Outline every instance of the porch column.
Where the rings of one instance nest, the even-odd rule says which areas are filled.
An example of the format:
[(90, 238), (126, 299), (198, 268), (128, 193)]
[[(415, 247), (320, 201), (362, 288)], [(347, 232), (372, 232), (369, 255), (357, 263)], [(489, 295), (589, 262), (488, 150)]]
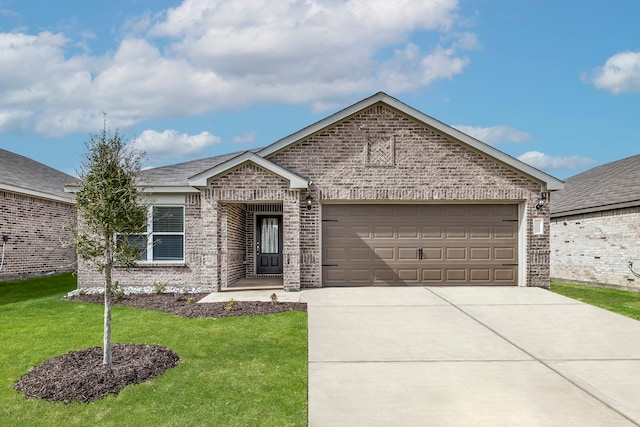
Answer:
[(300, 205), (298, 199), (298, 193), (294, 192), (295, 199), (283, 200), (283, 283), (285, 291), (300, 291)]
[(218, 292), (220, 291), (220, 269), (218, 231), (218, 201), (213, 199), (210, 192), (203, 194), (201, 206), (201, 211), (203, 228), (201, 236), (202, 252), (203, 259), (202, 261), (203, 269), (202, 273), (203, 285), (207, 290)]

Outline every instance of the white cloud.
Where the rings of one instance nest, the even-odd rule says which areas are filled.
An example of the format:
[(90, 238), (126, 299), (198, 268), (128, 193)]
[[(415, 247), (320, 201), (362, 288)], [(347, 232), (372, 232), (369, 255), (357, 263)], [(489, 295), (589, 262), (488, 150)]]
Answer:
[(158, 132), (154, 130), (145, 130), (137, 137), (133, 143), (136, 148), (145, 152), (151, 160), (155, 160), (167, 158), (181, 158), (201, 154), (206, 148), (211, 146), (220, 142), (220, 138), (207, 132), (203, 132), (196, 135), (190, 135), (178, 132), (174, 130), (166, 130), (162, 132)]
[[(101, 127), (104, 111), (114, 127), (126, 128), (146, 119), (176, 116), (191, 116), (213, 111), (260, 103), (311, 104), (314, 112), (342, 104), (353, 94), (368, 94), (382, 90), (396, 94), (417, 89), (440, 79), (450, 79), (462, 72), (469, 62), (462, 51), (478, 46), (474, 33), (458, 31), (457, 26), (464, 19), (458, 15), (458, 0), (322, 0), (263, 2), (249, 2), (242, 0), (185, 0), (182, 4), (159, 15), (149, 14), (126, 20), (117, 49), (102, 55), (74, 54), (78, 41), (69, 40), (64, 34), (44, 32), (37, 35), (0, 32), (0, 132), (10, 129), (30, 130), (45, 136), (60, 136), (76, 132), (92, 132)], [(419, 46), (416, 39), (431, 40)]]
[(505, 126), (501, 125), (489, 127), (477, 127), (462, 125), (453, 126), (462, 132), (490, 145), (495, 145), (503, 142), (514, 143), (521, 143), (531, 141), (531, 135), (527, 133)]
[(616, 94), (631, 92), (640, 92), (640, 52), (632, 52), (626, 51), (614, 55), (608, 59), (602, 67), (597, 68), (591, 81), (597, 88), (609, 91)]
[(569, 156), (561, 156), (555, 157), (536, 151), (530, 151), (518, 156), (518, 159), (530, 165), (539, 169), (556, 170), (572, 170), (583, 169), (596, 164), (596, 161), (590, 158), (575, 155)]
[(232, 139), (234, 143), (242, 144), (246, 144), (251, 143), (256, 141), (256, 136), (257, 136), (256, 132), (247, 132), (240, 135), (234, 136)]

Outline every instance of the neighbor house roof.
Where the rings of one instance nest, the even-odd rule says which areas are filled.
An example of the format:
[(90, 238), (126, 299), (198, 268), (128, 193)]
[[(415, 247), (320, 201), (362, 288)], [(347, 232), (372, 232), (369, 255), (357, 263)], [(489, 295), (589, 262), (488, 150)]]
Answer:
[(633, 206), (640, 206), (640, 154), (602, 165), (591, 169), (567, 179), (564, 190), (554, 193), (551, 204), (551, 216), (556, 217), (615, 209)]
[(36, 161), (0, 148), (0, 190), (8, 191), (27, 195), (40, 198), (71, 203), (74, 199), (74, 195), (64, 192), (64, 186), (73, 182), (77, 179), (72, 176), (45, 165)]

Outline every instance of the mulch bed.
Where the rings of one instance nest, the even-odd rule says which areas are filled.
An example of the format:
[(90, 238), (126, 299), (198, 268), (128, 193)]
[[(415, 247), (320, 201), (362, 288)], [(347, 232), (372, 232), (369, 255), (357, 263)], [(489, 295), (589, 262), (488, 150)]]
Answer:
[[(169, 313), (179, 316), (191, 318), (211, 317), (216, 318), (234, 316), (246, 316), (270, 314), (274, 314), (293, 310), (306, 312), (307, 308), (306, 303), (294, 302), (256, 302), (234, 301), (232, 310), (228, 309), (228, 302), (200, 303), (196, 302), (208, 295), (208, 293), (185, 294), (164, 294), (130, 294), (112, 302), (112, 305), (120, 305)], [(96, 294), (92, 295), (80, 295), (72, 297), (66, 297), (65, 300), (74, 301), (80, 301), (98, 304), (104, 304), (104, 295)]]
[(142, 344), (114, 344), (112, 348), (112, 365), (103, 365), (103, 347), (95, 347), (52, 358), (33, 368), (13, 385), (17, 390), (23, 392), (28, 398), (40, 398), (53, 402), (69, 403), (75, 401), (87, 403), (112, 393), (116, 394), (129, 385), (144, 382), (179, 364), (181, 358), (174, 352), (161, 346)]
[[(33, 368), (15, 383), (14, 387), (30, 398), (41, 398), (53, 402), (71, 403), (75, 401), (87, 403), (105, 396), (111, 393), (116, 394), (129, 385), (136, 384), (149, 380), (180, 363), (179, 356), (171, 350), (157, 345), (139, 344), (113, 344), (112, 349), (112, 365), (103, 365), (103, 347), (96, 347), (68, 353), (64, 355), (52, 358)], [(306, 312), (307, 307), (306, 303), (283, 302), (250, 302), (240, 301), (198, 304), (197, 301), (205, 297), (208, 293), (196, 294), (131, 294), (113, 301), (111, 305), (120, 305), (169, 313), (188, 318), (243, 316), (248, 316), (279, 313), (293, 310)], [(80, 295), (63, 299), (70, 301), (80, 301), (98, 304), (104, 304), (104, 295)]]

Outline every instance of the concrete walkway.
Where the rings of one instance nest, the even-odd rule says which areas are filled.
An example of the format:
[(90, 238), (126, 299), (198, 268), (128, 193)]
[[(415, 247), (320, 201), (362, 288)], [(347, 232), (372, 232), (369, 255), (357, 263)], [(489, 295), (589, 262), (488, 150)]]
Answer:
[(309, 339), (309, 425), (314, 426), (603, 426), (640, 425), (640, 322), (563, 297), (542, 289), (510, 287), (473, 288), (469, 287), (433, 287), (425, 288), (395, 287), (375, 288), (330, 288), (301, 291), (301, 300), (308, 303)]

